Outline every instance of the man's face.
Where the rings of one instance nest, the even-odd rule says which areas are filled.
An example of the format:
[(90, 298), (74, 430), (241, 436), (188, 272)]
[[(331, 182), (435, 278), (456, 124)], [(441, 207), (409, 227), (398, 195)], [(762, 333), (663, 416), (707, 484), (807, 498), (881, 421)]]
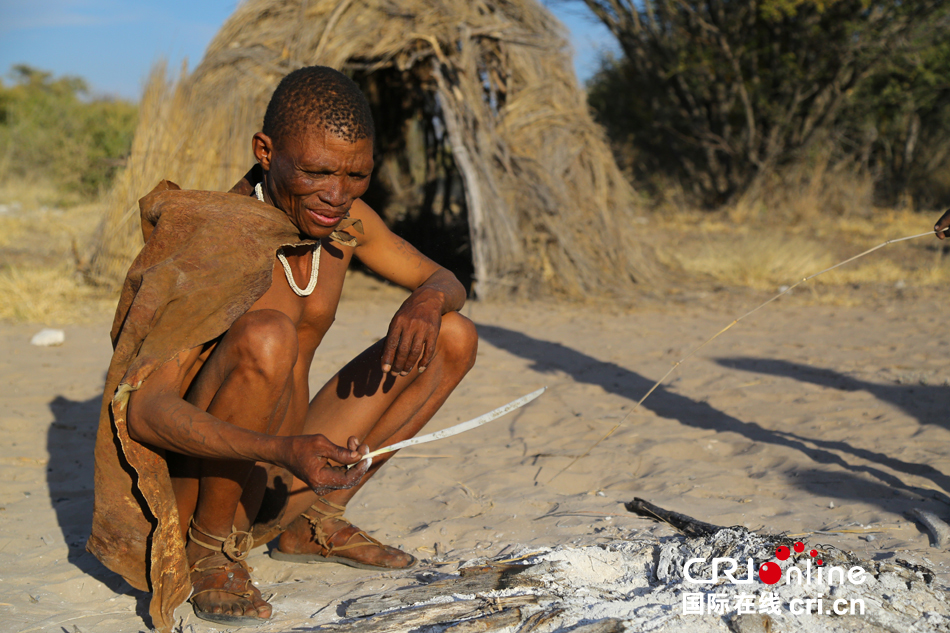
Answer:
[(268, 176), (266, 186), (268, 196), (274, 205), (285, 212), (303, 234), (315, 238), (321, 238), (329, 235), (349, 211), (354, 201), (366, 192), (374, 165), (372, 139), (350, 142), (318, 128), (299, 135), (283, 139), (277, 144), (257, 142), (269, 138), (261, 134), (255, 135), (255, 151)]

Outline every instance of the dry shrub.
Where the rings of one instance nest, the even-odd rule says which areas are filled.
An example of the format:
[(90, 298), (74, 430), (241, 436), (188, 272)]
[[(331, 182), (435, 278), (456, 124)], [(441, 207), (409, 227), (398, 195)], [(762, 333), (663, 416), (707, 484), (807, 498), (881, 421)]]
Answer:
[(115, 307), (116, 298), (85, 284), (76, 274), (75, 267), (67, 263), (57, 267), (29, 268), (0, 268), (0, 294), (4, 299), (0, 304), (0, 320), (29, 322), (56, 325), (106, 319)]
[(0, 200), (4, 201), (0, 209), (0, 266), (22, 263), (26, 267), (46, 265), (52, 262), (75, 262), (74, 249), (76, 245), (88, 242), (95, 228), (95, 220), (102, 212), (102, 206), (95, 202), (63, 207), (56, 205), (62, 199), (58, 194), (57, 185), (47, 182), (32, 181), (0, 182)]
[(8, 216), (5, 214), (0, 215), (0, 248), (5, 248), (13, 244), (26, 233), (28, 223), (18, 216)]
[(162, 178), (173, 179), (185, 188), (226, 189), (251, 165), (250, 137), (259, 128), (268, 99), (280, 78), (295, 69), (315, 63), (334, 67), (372, 84), (375, 76), (399, 77), (402, 85), (427, 92), (438, 105), (456, 168), (464, 182), (477, 294), (502, 296), (514, 289), (579, 297), (628, 292), (634, 280), (648, 279), (653, 271), (634, 231), (635, 195), (617, 168), (600, 128), (591, 119), (584, 92), (578, 88), (562, 26), (535, 0), (412, 1), (352, 0), (249, 0), (241, 4), (217, 34), (195, 72), (169, 84), (161, 67), (153, 75), (141, 105), (139, 125), (127, 169), (108, 196), (108, 207), (92, 249), (87, 276), (96, 283), (116, 286), (141, 243), (135, 202)]
[(825, 220), (830, 217), (869, 218), (876, 210), (874, 206), (874, 181), (869, 175), (856, 172), (851, 164), (838, 163), (832, 168), (830, 156), (820, 156), (811, 161), (789, 166), (782, 170), (762, 177), (750, 190), (725, 210), (735, 222), (740, 222), (755, 219), (786, 225), (808, 224)]
[(789, 284), (834, 263), (830, 255), (821, 243), (801, 237), (770, 240), (761, 235), (745, 235), (738, 238), (704, 240), (702, 244), (693, 249), (678, 249), (673, 255), (676, 264), (687, 273), (698, 276), (709, 276), (721, 284), (749, 287), (758, 290), (772, 290), (784, 284)]
[[(749, 196), (715, 214), (669, 207), (656, 217), (660, 230), (670, 239), (669, 249), (658, 249), (661, 261), (669, 267), (720, 286), (743, 286), (770, 293), (799, 281), (863, 251), (891, 239), (927, 232), (939, 214), (925, 214), (905, 209), (884, 209), (871, 207), (871, 183), (861, 176), (819, 169), (810, 175), (803, 167), (758, 190), (757, 197)], [(812, 280), (803, 288), (813, 300), (823, 303), (850, 303), (855, 299), (835, 290), (845, 287), (937, 287), (950, 282), (950, 264), (935, 239), (924, 237), (914, 241), (892, 245)]]
[(0, 320), (59, 324), (108, 319), (115, 307), (116, 297), (113, 293), (93, 288), (84, 283), (76, 271), (75, 244), (88, 241), (95, 226), (91, 219), (101, 214), (101, 207), (95, 204), (87, 204), (64, 208), (53, 206), (59, 198), (57, 185), (47, 182), (17, 180), (0, 183), (0, 199), (5, 200), (0, 218)]

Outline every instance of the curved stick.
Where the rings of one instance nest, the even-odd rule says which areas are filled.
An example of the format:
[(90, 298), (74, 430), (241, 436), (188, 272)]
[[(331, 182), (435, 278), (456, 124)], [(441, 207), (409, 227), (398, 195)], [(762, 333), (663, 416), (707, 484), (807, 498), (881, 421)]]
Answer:
[(455, 435), (478, 427), (505, 415), (510, 412), (532, 401), (541, 395), (547, 387), (542, 388), (519, 398), (490, 412), (476, 418), (436, 432), (402, 441), (373, 451), (365, 455), (360, 462), (378, 455), (395, 451), (405, 447), (426, 443)]

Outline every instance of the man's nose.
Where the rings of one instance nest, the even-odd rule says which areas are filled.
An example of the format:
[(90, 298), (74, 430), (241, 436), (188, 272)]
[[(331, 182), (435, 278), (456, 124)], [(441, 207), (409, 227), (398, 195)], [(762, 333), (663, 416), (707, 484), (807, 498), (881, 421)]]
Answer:
[(334, 207), (339, 207), (344, 205), (347, 201), (347, 193), (343, 182), (341, 178), (332, 178), (325, 189), (319, 192), (319, 197), (324, 203)]

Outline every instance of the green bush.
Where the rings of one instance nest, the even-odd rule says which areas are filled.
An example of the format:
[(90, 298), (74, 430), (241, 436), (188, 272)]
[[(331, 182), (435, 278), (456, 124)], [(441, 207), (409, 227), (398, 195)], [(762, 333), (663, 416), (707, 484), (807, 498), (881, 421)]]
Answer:
[(715, 207), (732, 201), (789, 167), (801, 165), (818, 156), (826, 162), (874, 177), (881, 202), (893, 202), (908, 192), (920, 198), (928, 191), (934, 205), (943, 194), (935, 189), (934, 175), (946, 172), (950, 133), (950, 107), (947, 100), (950, 83), (950, 4), (943, 0), (764, 0), (753, 2), (723, 0), (582, 0), (617, 38), (624, 56), (617, 60), (607, 60), (589, 85), (590, 102), (617, 145), (621, 160), (640, 183), (673, 182), (704, 206)]
[(67, 76), (54, 79), (51, 73), (22, 65), (12, 68), (12, 84), (0, 83), (0, 180), (24, 179), (52, 183), (64, 195), (71, 197), (89, 197), (97, 194), (110, 183), (130, 149), (137, 117), (137, 105), (121, 100), (90, 98), (87, 84), (82, 78)]

